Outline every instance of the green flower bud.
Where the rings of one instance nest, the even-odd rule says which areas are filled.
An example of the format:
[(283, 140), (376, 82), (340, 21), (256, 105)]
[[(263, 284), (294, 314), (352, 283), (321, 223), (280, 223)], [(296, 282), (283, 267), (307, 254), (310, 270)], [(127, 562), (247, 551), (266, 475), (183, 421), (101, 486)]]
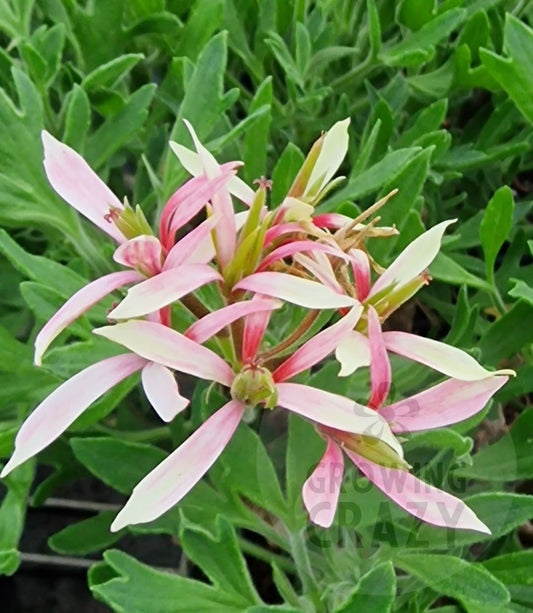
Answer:
[(236, 376), (230, 390), (232, 398), (241, 402), (247, 406), (254, 406), (261, 404), (266, 408), (273, 409), (277, 403), (277, 390), (271, 374), (267, 369), (259, 366), (252, 365), (248, 365), (243, 367), (242, 371)]

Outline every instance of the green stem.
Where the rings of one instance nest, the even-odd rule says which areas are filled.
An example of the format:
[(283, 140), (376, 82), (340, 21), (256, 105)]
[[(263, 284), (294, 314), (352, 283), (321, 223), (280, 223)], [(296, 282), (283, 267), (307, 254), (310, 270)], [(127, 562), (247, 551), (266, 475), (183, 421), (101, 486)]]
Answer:
[(239, 537), (239, 545), (243, 552), (252, 556), (269, 564), (272, 562), (276, 563), (280, 569), (292, 574), (296, 574), (296, 568), (293, 562), (285, 556), (275, 553), (249, 541), (242, 537)]
[(149, 443), (171, 438), (170, 430), (168, 426), (163, 426), (147, 430), (131, 431), (125, 431), (117, 430), (98, 424), (93, 427), (96, 431), (126, 440), (134, 442), (138, 442)]
[(306, 545), (305, 532), (305, 528), (295, 532), (289, 532), (289, 543), (290, 549), (305, 595), (312, 595), (316, 590), (316, 582), (309, 558), (308, 551)]

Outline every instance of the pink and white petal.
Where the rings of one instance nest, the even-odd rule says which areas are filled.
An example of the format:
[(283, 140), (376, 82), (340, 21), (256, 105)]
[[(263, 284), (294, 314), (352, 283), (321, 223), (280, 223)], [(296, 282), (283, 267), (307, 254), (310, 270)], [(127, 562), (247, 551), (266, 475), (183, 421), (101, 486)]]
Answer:
[(271, 227), (266, 231), (264, 240), (263, 247), (266, 248), (273, 242), (280, 237), (287, 234), (296, 233), (300, 233), (305, 232), (300, 223), (292, 222), (275, 225)]
[(347, 376), (351, 374), (361, 367), (365, 367), (370, 365), (370, 346), (368, 338), (364, 335), (356, 331), (352, 331), (346, 335), (337, 347), (335, 353), (336, 360), (341, 364), (341, 369), (338, 376)]
[(174, 417), (186, 408), (189, 403), (188, 399), (180, 395), (177, 383), (173, 372), (164, 366), (150, 361), (142, 370), (141, 377), (144, 392), (151, 405), (162, 420), (166, 422), (172, 421)]
[(234, 286), (234, 290), (239, 289), (263, 294), (273, 297), (301, 306), (312, 309), (323, 309), (355, 306), (359, 302), (348, 296), (339, 294), (320, 283), (283, 273), (267, 271), (253, 274), (241, 280)]
[(341, 449), (332, 440), (328, 438), (326, 452), (313, 472), (304, 484), (302, 492), (303, 501), (312, 522), (324, 528), (329, 528), (333, 522), (337, 507), (344, 471), (344, 462)]
[(281, 308), (282, 302), (267, 298), (256, 299), (232, 304), (212, 312), (193, 323), (185, 332), (185, 336), (198, 343), (203, 343), (221, 330), (235, 321), (247, 315), (263, 311), (269, 311)]
[(50, 394), (30, 415), (22, 425), (15, 439), (15, 448), (11, 458), (2, 471), (0, 477), (4, 477), (15, 468), (42, 450), (57, 438), (94, 402), (106, 392), (127, 377), (145, 366), (146, 360), (132, 354), (123, 354), (95, 363), (66, 381)]
[(306, 256), (300, 253), (295, 253), (292, 259), (299, 264), (318, 279), (324, 286), (330, 289), (337, 294), (343, 294), (345, 293), (341, 285), (338, 281), (334, 272), (328, 262), (325, 266), (314, 258)]
[[(254, 361), (258, 352), (271, 316), (272, 309), (257, 311), (249, 314), (245, 317), (243, 333), (241, 361), (245, 364)], [(250, 302), (258, 302), (266, 298), (256, 293)]]
[(337, 171), (345, 156), (348, 148), (348, 127), (351, 120), (345, 119), (334, 124), (327, 132), (324, 138), (320, 152), (307, 183), (307, 188), (312, 187), (317, 181), (321, 180), (320, 186), (317, 192), (321, 190), (331, 179)]
[(297, 240), (285, 244), (275, 249), (262, 260), (257, 269), (258, 272), (264, 270), (274, 262), (300, 252), (309, 251), (320, 251), (338, 257), (346, 258), (345, 254), (337, 248), (321, 243), (309, 240)]
[(380, 413), (391, 425), (393, 432), (408, 432), (438, 428), (467, 419), (482, 410), (491, 397), (504, 385), (508, 377), (503, 376), (474, 381), (462, 381), (455, 379), (447, 380), (420, 393), (380, 409)]
[(152, 276), (157, 274), (161, 271), (162, 255), (162, 246), (159, 240), (154, 236), (142, 235), (126, 241), (119, 246), (114, 252), (113, 259), (118, 263), (130, 268), (132, 268), (147, 276)]
[(130, 289), (122, 302), (109, 313), (109, 318), (118, 320), (139, 317), (157, 310), (168, 305), (201, 286), (214, 281), (221, 280), (221, 276), (212, 268), (203, 264), (188, 264), (176, 268), (172, 268), (146, 280)]
[[(221, 269), (225, 268), (235, 253), (236, 243), (236, 229), (233, 205), (229, 192), (226, 188), (217, 192), (211, 199), (214, 214), (220, 216), (220, 220), (215, 229), (215, 245), (219, 266)], [(201, 162), (204, 172), (208, 178), (213, 179), (217, 177), (221, 174), (220, 166), (214, 157), (200, 142), (191, 124), (186, 119), (184, 122), (191, 135)]]
[(490, 530), (463, 501), (445, 492), (422, 481), (407, 471), (381, 466), (376, 464), (349, 450), (345, 450), (346, 453), (363, 474), (398, 505), (414, 516), (432, 525), (457, 529), (467, 529), (490, 534)]
[(165, 326), (149, 321), (134, 320), (96, 329), (93, 332), (125, 347), (147, 360), (158, 363), (178, 371), (194, 375), (200, 378), (218, 382), (229, 387), (233, 381), (234, 375), (229, 365), (215, 353), (181, 334)]
[[(219, 219), (214, 216), (210, 216), (187, 234), (174, 245), (168, 253), (163, 264), (163, 270), (167, 270), (187, 263), (194, 264), (192, 263), (206, 264), (212, 260), (215, 254), (211, 233)], [(211, 249), (205, 249), (204, 244), (210, 245)]]
[(117, 531), (128, 525), (148, 522), (157, 518), (181, 500), (205, 474), (214, 463), (227, 445), (239, 424), (245, 409), (243, 403), (233, 400), (225, 405), (205, 421), (188, 439), (136, 485), (130, 498), (115, 519), (111, 526), (111, 531)]
[(207, 179), (203, 176), (195, 177), (179, 188), (171, 197), (164, 207), (160, 222), (160, 232), (161, 240), (167, 250), (173, 246), (176, 232), (187, 223), (214, 197), (216, 193), (223, 189), (230, 177), (234, 175), (234, 171), (230, 170)]
[(357, 296), (360, 301), (366, 300), (370, 290), (370, 263), (368, 257), (365, 252), (359, 249), (350, 250), (351, 261)]
[(391, 383), (391, 368), (383, 338), (381, 327), (378, 314), (372, 306), (368, 306), (367, 314), (368, 320), (368, 330), (370, 353), (370, 369), (371, 393), (368, 405), (372, 408), (376, 409), (380, 407), (386, 398), (389, 392)]
[[(196, 176), (203, 173), (202, 164), (197, 153), (171, 140), (169, 144), (171, 149), (179, 159), (182, 165), (191, 175)], [(229, 192), (249, 207), (253, 201), (255, 193), (243, 180), (236, 176), (231, 178), (227, 185)], [(229, 162), (220, 166), (223, 172), (230, 166), (234, 166), (237, 162)]]
[(403, 458), (403, 451), (401, 445), (393, 434), (387, 422), (379, 413), (348, 398), (301, 384), (291, 383), (278, 383), (276, 387), (278, 391), (278, 405), (298, 414), (312, 421), (341, 431), (364, 435), (381, 440), (387, 444)]
[(76, 152), (53, 137), (44, 129), (41, 133), (44, 150), (44, 169), (51, 186), (65, 201), (119, 243), (123, 242), (125, 237), (112, 222), (105, 220), (111, 207), (122, 210), (123, 206), (121, 202), (90, 167), (84, 159)]
[(298, 349), (273, 372), (273, 377), (274, 381), (279, 382), (287, 380), (306, 370), (319, 362), (335, 350), (339, 344), (353, 329), (360, 317), (363, 309), (362, 305), (358, 305), (353, 307), (349, 313), (333, 325), (317, 334)]
[(439, 252), (443, 235), (447, 227), (457, 220), (447, 220), (433, 227), (419, 236), (406, 247), (378, 279), (371, 289), (369, 296), (371, 297), (388, 287), (395, 284), (401, 285), (413, 279), (423, 272), (431, 263)]
[(42, 357), (48, 347), (59, 334), (74, 321), (103, 298), (119, 288), (131, 283), (142, 281), (144, 277), (135, 271), (122, 271), (106, 275), (86, 285), (72, 296), (54, 315), (45, 325), (36, 337), (34, 345), (35, 347), (34, 362), (37, 366), (41, 365)]
[(504, 374), (509, 375), (514, 375), (514, 371), (510, 370), (488, 371), (478, 363), (475, 359), (465, 352), (453, 346), (435, 340), (404, 332), (384, 332), (383, 337), (387, 350), (425, 365), (453, 378), (468, 381), (473, 381)]
[(323, 213), (315, 216), (312, 220), (314, 225), (320, 228), (339, 229), (348, 224), (352, 223), (353, 219), (347, 216), (336, 213)]

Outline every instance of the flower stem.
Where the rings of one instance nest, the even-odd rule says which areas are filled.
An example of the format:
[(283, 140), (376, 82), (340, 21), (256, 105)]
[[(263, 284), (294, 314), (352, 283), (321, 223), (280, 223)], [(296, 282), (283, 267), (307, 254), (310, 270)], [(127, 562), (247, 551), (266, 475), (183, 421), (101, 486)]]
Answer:
[(296, 573), (296, 568), (293, 562), (285, 556), (275, 553), (247, 540), (247, 539), (240, 537), (239, 540), (239, 545), (243, 552), (248, 554), (259, 560), (269, 563), (275, 562), (279, 568), (289, 573), (294, 574)]
[(310, 595), (316, 591), (316, 582), (306, 546), (305, 533), (305, 528), (295, 532), (289, 532), (289, 543), (290, 549), (296, 568), (299, 577), (305, 594)]
[(316, 310), (314, 311), (310, 311), (295, 330), (283, 341), (268, 351), (261, 354), (261, 360), (265, 361), (276, 355), (293, 344), (304, 335), (318, 316), (320, 311)]

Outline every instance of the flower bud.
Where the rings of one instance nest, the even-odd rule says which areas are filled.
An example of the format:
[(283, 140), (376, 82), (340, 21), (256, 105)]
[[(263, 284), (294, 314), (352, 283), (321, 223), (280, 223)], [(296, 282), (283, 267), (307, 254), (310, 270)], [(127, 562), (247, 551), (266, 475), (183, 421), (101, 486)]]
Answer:
[(233, 399), (241, 402), (247, 406), (255, 406), (260, 404), (267, 408), (271, 409), (275, 407), (277, 403), (277, 390), (271, 373), (265, 368), (254, 365), (247, 365), (242, 370), (235, 378), (231, 387), (231, 395)]

